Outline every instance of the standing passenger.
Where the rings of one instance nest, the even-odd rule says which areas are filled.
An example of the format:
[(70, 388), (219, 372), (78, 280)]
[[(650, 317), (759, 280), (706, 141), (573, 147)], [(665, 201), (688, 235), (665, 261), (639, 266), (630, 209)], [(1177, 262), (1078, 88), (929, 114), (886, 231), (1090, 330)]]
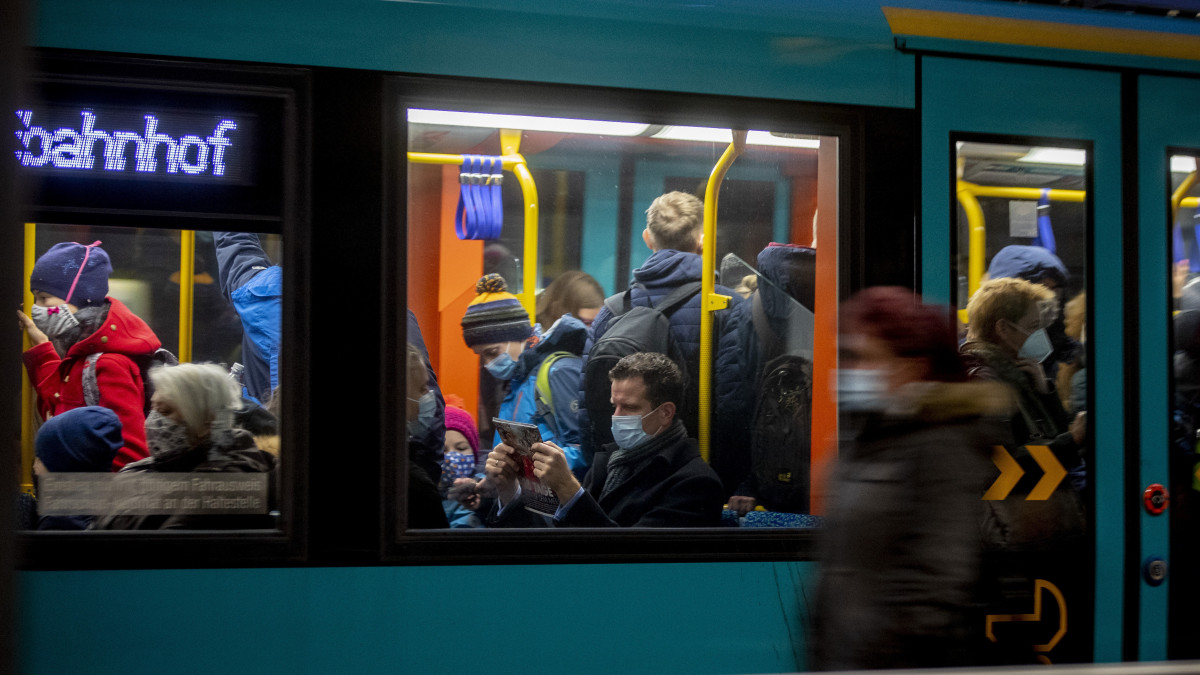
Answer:
[[(68, 242), (56, 244), (36, 261), (29, 283), (35, 300), (30, 317), (18, 310), (19, 324), (28, 334), (32, 346), (23, 356), (28, 375), (36, 391), (39, 416), (44, 419), (87, 404), (89, 399), (115, 412), (120, 419), (124, 444), (111, 463), (114, 471), (148, 456), (144, 426), (146, 399), (139, 359), (148, 359), (162, 344), (148, 325), (118, 300), (107, 296), (112, 265), (99, 241), (89, 245)], [(90, 383), (94, 383), (98, 391), (90, 391)]]
[(838, 394), (844, 424), (857, 431), (852, 441), (839, 449), (820, 547), (821, 574), (814, 617), (814, 664), (819, 671), (950, 666), (964, 664), (969, 637), (981, 628), (968, 622), (980, 567), (979, 501), (989, 475), (989, 436), (980, 421), (1006, 412), (1008, 399), (1002, 386), (989, 383), (964, 383), (965, 374), (956, 351), (957, 336), (950, 312), (922, 305), (913, 292), (898, 288), (870, 288), (850, 299), (842, 310)]
[(551, 326), (564, 314), (570, 314), (590, 327), (603, 304), (605, 297), (602, 287), (593, 277), (579, 270), (569, 270), (558, 275), (543, 291), (537, 299), (536, 320), (542, 326), (547, 328)]
[[(650, 306), (661, 301), (681, 286), (702, 281), (703, 260), (699, 254), (703, 245), (703, 202), (694, 195), (677, 191), (664, 194), (654, 200), (646, 212), (646, 227), (642, 234), (643, 243), (654, 253), (633, 273), (633, 282), (629, 291), (631, 305)], [(713, 324), (714, 438), (712, 460), (714, 467), (725, 466), (726, 453), (745, 453), (743, 421), (736, 413), (747, 396), (737, 366), (737, 344), (736, 327), (718, 311)], [(701, 293), (697, 293), (670, 316), (670, 333), (686, 361), (687, 391), (677, 413), (693, 438), (699, 433), (698, 388), (700, 353)], [(607, 400), (610, 382), (582, 382), (580, 419), (587, 456), (613, 440), (607, 422), (613, 406), (594, 403)], [(613, 315), (607, 307), (601, 309), (592, 325), (593, 339), (599, 341), (611, 325)], [(744, 300), (732, 290), (717, 285), (714, 292), (731, 297), (729, 312), (730, 318)], [(730, 474), (721, 476), (728, 492), (732, 491), (740, 478)], [(583, 404), (590, 399), (598, 410), (588, 410)]]
[[(578, 402), (581, 374), (581, 355), (588, 337), (587, 328), (576, 318), (564, 315), (542, 336), (534, 336), (527, 313), (516, 297), (508, 292), (505, 280), (496, 274), (487, 274), (476, 283), (477, 297), (471, 301), (461, 322), (464, 341), (476, 353), (481, 356), (489, 373), (498, 380), (507, 384), (508, 389), (497, 416), (505, 420), (537, 425), (543, 440), (558, 444), (567, 454), (572, 470), (581, 476), (588, 468), (579, 451)], [(492, 446), (501, 442), (498, 431)]]

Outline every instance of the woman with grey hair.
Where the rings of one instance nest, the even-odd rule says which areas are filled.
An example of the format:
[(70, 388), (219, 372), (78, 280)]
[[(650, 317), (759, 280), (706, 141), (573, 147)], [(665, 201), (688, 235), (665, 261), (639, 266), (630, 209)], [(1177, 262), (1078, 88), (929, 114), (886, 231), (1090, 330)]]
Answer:
[[(155, 368), (148, 374), (154, 390), (145, 426), (150, 457), (127, 465), (118, 475), (118, 480), (130, 473), (160, 473), (183, 474), (210, 473), (273, 473), (277, 463), (274, 456), (257, 448), (250, 433), (234, 427), (234, 416), (241, 405), (237, 386), (221, 367), (211, 364), (184, 364)], [(110, 515), (98, 521), (94, 529), (268, 529), (276, 527), (269, 515), (274, 500), (268, 495), (255, 514), (239, 509), (237, 514), (181, 512), (177, 509), (163, 508), (160, 513), (145, 515)], [(273, 492), (273, 475), (266, 480), (268, 493)], [(189, 484), (198, 484), (193, 476)]]

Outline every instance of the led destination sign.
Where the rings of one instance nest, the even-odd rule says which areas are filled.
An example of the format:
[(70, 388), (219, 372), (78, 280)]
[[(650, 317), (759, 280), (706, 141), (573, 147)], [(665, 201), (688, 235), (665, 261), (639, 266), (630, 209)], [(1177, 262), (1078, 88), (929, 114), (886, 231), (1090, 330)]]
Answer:
[(129, 110), (67, 109), (18, 109), (16, 136), (19, 145), (14, 154), (22, 167), (38, 170), (58, 170), (124, 178), (193, 179), (239, 182), (245, 178), (251, 121), (244, 117), (206, 115), (193, 113), (159, 112), (135, 113)]

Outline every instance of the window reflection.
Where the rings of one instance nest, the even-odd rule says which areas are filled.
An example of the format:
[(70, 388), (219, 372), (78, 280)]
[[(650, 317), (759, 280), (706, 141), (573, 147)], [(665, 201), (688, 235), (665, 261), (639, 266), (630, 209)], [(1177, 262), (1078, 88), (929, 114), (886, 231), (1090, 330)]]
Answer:
[[(408, 212), (409, 307), (419, 326), (431, 373), (413, 372), (423, 386), (435, 381), (446, 402), (443, 437), (410, 435), (410, 459), (437, 451), (440, 465), (427, 473), (438, 486), (449, 526), (457, 528), (516, 526), (810, 527), (815, 524), (813, 447), (832, 446), (836, 415), (827, 385), (835, 362), (833, 324), (817, 329), (818, 299), (835, 312), (837, 293), (837, 138), (753, 131), (720, 185), (719, 217), (711, 245), (703, 236), (704, 200), (714, 166), (734, 136), (729, 129), (551, 118), (489, 117), (423, 108), (409, 110)], [(630, 397), (605, 374), (625, 353), (592, 361), (590, 350), (625, 321), (625, 290), (631, 308), (663, 301), (679, 290), (657, 350), (670, 353), (686, 386), (670, 401), (660, 392)], [(718, 293), (729, 297), (728, 306), (713, 312), (712, 410), (702, 426), (699, 415), (701, 250), (712, 245)], [(533, 470), (548, 472), (554, 504), (530, 513), (535, 485), (514, 480), (514, 472)], [(528, 425), (546, 445), (521, 449), (503, 441), (494, 419)], [(625, 379), (655, 389), (661, 371)], [(674, 468), (650, 481), (645, 472), (656, 460)], [(675, 491), (684, 466), (700, 481)], [(416, 507), (410, 492), (410, 526)]]
[[(281, 298), (280, 238), (274, 235), (39, 224), (25, 227), (34, 255), (29, 259), (24, 388), (21, 523), (23, 529), (263, 529), (277, 526), (275, 476), (279, 453), (278, 402)], [(210, 474), (254, 474), (223, 479)]]

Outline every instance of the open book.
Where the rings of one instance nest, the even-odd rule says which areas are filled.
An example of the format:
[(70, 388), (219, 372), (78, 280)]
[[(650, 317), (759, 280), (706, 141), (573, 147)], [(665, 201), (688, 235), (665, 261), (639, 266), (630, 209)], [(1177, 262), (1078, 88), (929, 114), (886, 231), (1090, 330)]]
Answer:
[(503, 443), (513, 448), (516, 452), (515, 458), (519, 465), (518, 479), (525, 508), (536, 513), (553, 516), (559, 506), (559, 502), (552, 490), (534, 475), (532, 445), (542, 441), (539, 429), (534, 425), (509, 421), (493, 418), (493, 423), (500, 435)]

